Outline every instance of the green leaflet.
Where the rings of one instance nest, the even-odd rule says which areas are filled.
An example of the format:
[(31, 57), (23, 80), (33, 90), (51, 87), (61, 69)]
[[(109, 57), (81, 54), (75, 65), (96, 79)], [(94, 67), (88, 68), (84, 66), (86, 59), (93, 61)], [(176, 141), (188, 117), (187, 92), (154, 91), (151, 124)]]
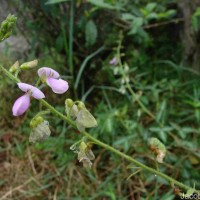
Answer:
[(49, 4), (55, 4), (69, 1), (71, 0), (49, 0), (44, 4), (48, 5)]

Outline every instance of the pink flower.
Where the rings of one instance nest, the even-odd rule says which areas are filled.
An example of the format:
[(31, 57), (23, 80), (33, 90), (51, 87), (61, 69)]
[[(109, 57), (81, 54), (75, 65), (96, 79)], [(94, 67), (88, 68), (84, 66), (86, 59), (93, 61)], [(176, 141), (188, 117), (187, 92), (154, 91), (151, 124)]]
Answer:
[(118, 61), (116, 57), (113, 57), (112, 60), (109, 61), (109, 64), (112, 65), (117, 65), (118, 63)]
[(12, 110), (14, 116), (19, 116), (23, 114), (28, 108), (30, 104), (30, 98), (31, 96), (35, 98), (36, 99), (40, 99), (45, 98), (45, 96), (42, 91), (41, 91), (37, 88), (31, 85), (24, 83), (18, 83), (18, 87), (23, 91), (25, 92), (25, 94), (17, 99), (14, 104)]
[(69, 86), (67, 81), (60, 79), (60, 77), (59, 73), (52, 69), (47, 67), (43, 67), (39, 69), (38, 72), (39, 77), (41, 77), (42, 81), (45, 81), (46, 82), (48, 86), (50, 86), (54, 93), (61, 94), (65, 93), (68, 90)]

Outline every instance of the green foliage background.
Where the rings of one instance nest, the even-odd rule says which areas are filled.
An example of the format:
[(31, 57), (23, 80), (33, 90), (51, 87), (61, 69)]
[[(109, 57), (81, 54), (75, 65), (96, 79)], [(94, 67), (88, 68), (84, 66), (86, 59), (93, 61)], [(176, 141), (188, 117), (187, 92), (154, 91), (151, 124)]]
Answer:
[[(21, 59), (21, 62), (37, 58), (39, 59), (39, 66), (49, 66), (59, 71), (70, 84), (70, 91), (61, 96), (54, 95), (48, 88), (44, 89), (48, 102), (52, 103), (60, 111), (65, 112), (64, 103), (65, 98), (82, 99), (89, 109), (96, 116), (99, 126), (88, 131), (94, 136), (148, 165), (155, 167), (154, 158), (148, 146), (149, 137), (157, 137), (165, 144), (168, 152), (163, 164), (159, 165), (160, 171), (164, 172), (188, 185), (200, 188), (199, 160), (200, 156), (200, 131), (199, 127), (200, 117), (200, 75), (189, 66), (185, 67), (182, 62), (183, 50), (180, 34), (183, 26), (182, 21), (174, 21), (180, 14), (175, 0), (168, 1), (126, 0), (106, 0), (71, 1), (59, 0), (19, 1), (15, 0), (11, 2), (15, 8), (19, 21), (15, 32), (23, 34), (26, 38), (31, 48)], [(33, 145), (28, 143), (28, 139), (30, 130), (29, 123), (31, 119), (38, 111), (38, 102), (33, 101), (30, 110), (22, 117), (14, 119), (11, 115), (12, 102), (20, 95), (20, 91), (8, 80), (1, 75), (0, 84), (0, 113), (1, 119), (0, 168), (9, 172), (0, 173), (0, 190), (3, 196), (9, 191), (8, 186), (12, 179), (12, 187), (15, 188), (30, 179), (34, 180), (23, 186), (23, 192), (16, 190), (14, 199), (74, 199), (113, 199), (140, 199), (165, 200), (178, 199), (169, 183), (162, 179), (144, 171), (134, 174), (138, 170), (120, 158), (94, 145), (93, 149), (96, 157), (92, 170), (85, 170), (76, 160), (76, 155), (68, 148), (74, 143), (80, 139), (81, 135), (71, 129), (62, 121), (52, 116), (47, 117), (51, 125), (52, 135), (48, 140), (42, 143)], [(130, 67), (123, 77), (124, 69), (109, 64), (110, 60), (117, 55), (118, 42), (123, 42), (120, 48), (122, 63)], [(155, 120), (140, 106), (134, 96), (126, 87), (123, 82), (123, 78), (129, 78), (131, 88), (139, 100), (155, 116)], [(21, 78), (27, 82), (32, 84), (36, 82), (33, 71), (22, 74)], [(4, 54), (1, 59), (2, 63), (8, 67), (14, 62)], [(198, 19), (199, 7), (193, 17), (194, 29), (197, 30), (199, 26)], [(73, 53), (70, 49), (73, 44)]]

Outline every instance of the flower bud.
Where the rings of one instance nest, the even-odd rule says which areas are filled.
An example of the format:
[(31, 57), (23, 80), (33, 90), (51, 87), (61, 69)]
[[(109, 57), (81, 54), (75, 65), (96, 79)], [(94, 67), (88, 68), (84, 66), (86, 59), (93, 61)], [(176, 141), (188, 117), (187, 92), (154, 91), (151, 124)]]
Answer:
[(38, 125), (39, 124), (45, 121), (43, 117), (39, 116), (38, 117), (34, 117), (31, 121), (30, 124), (30, 128), (33, 129), (37, 127)]
[(86, 109), (85, 104), (83, 102), (79, 101), (78, 100), (78, 104), (77, 107), (78, 105), (78, 110)]
[(73, 100), (69, 98), (65, 100), (65, 111), (67, 114), (67, 116), (70, 116), (71, 113), (70, 113), (72, 109), (72, 107), (74, 104)]
[(24, 63), (19, 67), (23, 70), (26, 70), (34, 68), (38, 65), (38, 61), (36, 58), (35, 60)]
[(77, 105), (74, 104), (71, 109), (70, 111), (70, 115), (75, 118), (77, 117), (79, 111)]
[(12, 73), (15, 73), (19, 68), (19, 62), (17, 61), (10, 67), (9, 71)]
[(71, 108), (74, 104), (73, 100), (69, 98), (65, 100), (65, 105), (69, 108)]
[(7, 38), (12, 34), (12, 29), (17, 19), (14, 15), (8, 15), (6, 19), (7, 20), (5, 20), (1, 23), (0, 32), (0, 41), (2, 41)]

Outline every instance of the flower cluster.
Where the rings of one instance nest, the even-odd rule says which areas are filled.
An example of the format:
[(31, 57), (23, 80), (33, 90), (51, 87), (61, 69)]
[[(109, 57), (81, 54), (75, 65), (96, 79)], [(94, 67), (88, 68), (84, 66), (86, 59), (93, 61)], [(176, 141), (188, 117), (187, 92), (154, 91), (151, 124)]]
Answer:
[[(39, 89), (38, 88), (26, 83), (18, 83), (18, 86), (25, 94), (18, 98), (15, 102), (13, 106), (12, 111), (14, 116), (19, 116), (25, 113), (28, 108), (29, 108), (31, 96), (32, 97), (36, 99), (40, 99), (45, 98), (45, 96), (43, 92)], [(58, 94), (62, 94), (66, 92), (67, 91), (69, 87), (68, 82), (60, 78), (60, 77), (59, 73), (52, 69), (47, 67), (43, 67), (38, 70), (38, 74), (41, 80), (49, 86), (50, 86), (53, 92)]]

